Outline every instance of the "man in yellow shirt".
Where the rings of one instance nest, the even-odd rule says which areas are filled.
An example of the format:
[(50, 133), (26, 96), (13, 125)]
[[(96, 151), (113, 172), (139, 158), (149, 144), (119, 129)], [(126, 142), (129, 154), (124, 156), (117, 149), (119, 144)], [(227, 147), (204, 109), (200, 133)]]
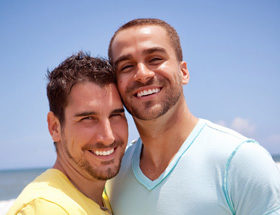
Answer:
[(115, 176), (119, 170), (121, 159), (124, 153), (127, 141), (128, 133), (127, 123), (122, 103), (115, 85), (115, 80), (111, 67), (107, 61), (97, 58), (93, 58), (81, 52), (68, 58), (52, 71), (48, 73), (49, 82), (47, 86), (47, 91), (50, 109), (47, 118), (49, 131), (55, 144), (57, 154), (57, 158), (53, 168), (48, 170), (39, 176), (24, 189), (8, 212), (8, 215), (20, 214), (29, 215), (34, 214), (38, 215), (45, 214), (88, 214), (92, 215), (111, 214), (111, 209), (107, 197), (102, 195), (106, 180)]

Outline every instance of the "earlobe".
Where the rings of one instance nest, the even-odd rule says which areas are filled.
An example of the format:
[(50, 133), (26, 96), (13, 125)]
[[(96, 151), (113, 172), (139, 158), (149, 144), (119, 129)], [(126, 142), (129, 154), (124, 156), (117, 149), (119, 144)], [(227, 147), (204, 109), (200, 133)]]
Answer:
[(180, 69), (182, 76), (182, 84), (188, 84), (189, 80), (189, 72), (187, 67), (187, 63), (184, 61), (183, 60), (180, 64)]
[(61, 139), (61, 127), (60, 123), (58, 119), (54, 114), (53, 112), (49, 112), (47, 116), (48, 127), (50, 134), (51, 135), (54, 142), (59, 142)]

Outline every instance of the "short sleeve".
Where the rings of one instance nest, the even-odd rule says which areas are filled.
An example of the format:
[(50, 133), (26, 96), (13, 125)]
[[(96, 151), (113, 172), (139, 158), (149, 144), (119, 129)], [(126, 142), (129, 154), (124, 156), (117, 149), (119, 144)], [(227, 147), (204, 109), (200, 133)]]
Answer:
[(60, 206), (54, 203), (44, 199), (36, 199), (25, 205), (19, 212), (18, 210), (17, 215), (46, 215), (55, 214), (64, 215), (68, 215), (67, 211), (66, 211)]
[(280, 214), (280, 172), (277, 166), (268, 152), (256, 142), (245, 142), (238, 147), (232, 156), (228, 164), (227, 185), (226, 183), (229, 200), (237, 215), (269, 215), (267, 214), (275, 215)]

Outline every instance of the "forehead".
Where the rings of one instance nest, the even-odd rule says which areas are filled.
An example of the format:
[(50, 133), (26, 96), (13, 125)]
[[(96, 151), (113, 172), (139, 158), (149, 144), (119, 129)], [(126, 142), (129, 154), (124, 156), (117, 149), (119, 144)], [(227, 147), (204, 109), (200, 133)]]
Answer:
[(100, 86), (92, 82), (82, 82), (74, 85), (68, 97), (68, 103), (65, 110), (71, 110), (76, 112), (83, 111), (92, 111), (99, 112), (102, 110), (108, 110), (122, 107), (122, 103), (117, 89), (114, 83), (103, 86)]
[(165, 48), (165, 49), (174, 51), (174, 48), (172, 46), (166, 30), (162, 27), (157, 25), (144, 25), (142, 26), (137, 26), (122, 30), (118, 32), (114, 39), (112, 43), (112, 57), (114, 62), (119, 56), (132, 52), (139, 52), (146, 48), (159, 47)]

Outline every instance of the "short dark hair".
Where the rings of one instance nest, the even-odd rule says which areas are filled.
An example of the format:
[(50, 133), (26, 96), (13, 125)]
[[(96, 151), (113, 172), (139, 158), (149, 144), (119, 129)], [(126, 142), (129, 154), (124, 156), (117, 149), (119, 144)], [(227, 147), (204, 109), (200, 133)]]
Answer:
[(165, 29), (170, 40), (171, 44), (174, 49), (178, 61), (182, 61), (183, 60), (182, 47), (181, 49), (180, 39), (177, 32), (176, 31), (173, 27), (164, 21), (159, 19), (153, 18), (138, 18), (140, 19), (135, 19), (128, 22), (120, 27), (114, 34), (110, 41), (108, 52), (109, 61), (113, 66), (112, 51), (112, 44), (117, 34), (121, 31), (132, 27), (148, 25), (154, 25), (162, 27)]
[(48, 80), (47, 89), (47, 93), (49, 104), (50, 111), (52, 111), (59, 120), (62, 125), (64, 122), (64, 111), (67, 104), (67, 98), (70, 93), (73, 86), (78, 83), (85, 81), (91, 81), (100, 86), (104, 86), (111, 83), (115, 83), (115, 77), (111, 66), (108, 61), (102, 58), (93, 58), (87, 53), (81, 51), (74, 55), (68, 58), (52, 71), (48, 70), (47, 75)]

